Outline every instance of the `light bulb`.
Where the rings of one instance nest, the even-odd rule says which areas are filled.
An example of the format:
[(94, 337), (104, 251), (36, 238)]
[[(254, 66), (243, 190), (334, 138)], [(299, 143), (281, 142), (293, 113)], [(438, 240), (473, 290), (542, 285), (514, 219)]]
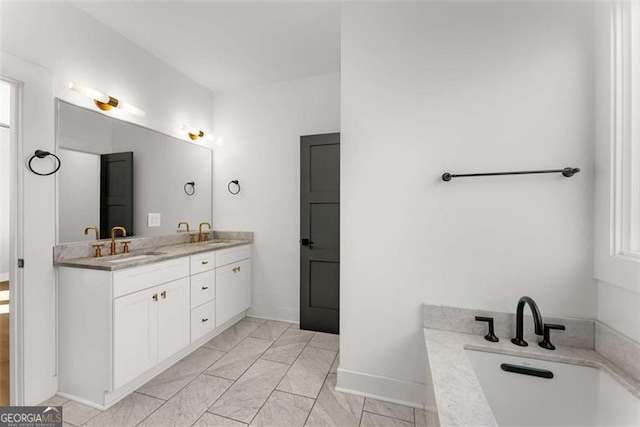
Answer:
[(73, 90), (92, 99), (96, 100), (105, 104), (109, 102), (109, 96), (94, 89), (84, 86), (78, 85), (71, 81), (68, 85), (69, 89)]
[(127, 103), (119, 102), (117, 109), (118, 108), (119, 108), (129, 113), (140, 117), (144, 117), (146, 114), (144, 111)]

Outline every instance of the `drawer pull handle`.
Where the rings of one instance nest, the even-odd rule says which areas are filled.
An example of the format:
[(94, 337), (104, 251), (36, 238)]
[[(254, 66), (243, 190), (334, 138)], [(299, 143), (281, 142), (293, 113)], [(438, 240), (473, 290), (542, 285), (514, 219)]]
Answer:
[(202, 321), (200, 322), (204, 323), (208, 321), (210, 319), (206, 318), (204, 318), (200, 320)]
[(207, 290), (210, 288), (207, 286), (202, 286), (201, 290), (202, 289), (203, 290)]
[(202, 261), (201, 262), (202, 265), (207, 265), (209, 261), (205, 260), (204, 260)]
[(158, 299), (158, 295), (156, 292), (154, 295), (153, 293), (152, 299), (155, 301), (159, 300)]
[(163, 291), (162, 290), (161, 295), (163, 299), (166, 299), (167, 296), (166, 291)]
[(234, 267), (233, 270), (234, 273), (240, 272), (241, 269), (239, 265), (238, 267)]

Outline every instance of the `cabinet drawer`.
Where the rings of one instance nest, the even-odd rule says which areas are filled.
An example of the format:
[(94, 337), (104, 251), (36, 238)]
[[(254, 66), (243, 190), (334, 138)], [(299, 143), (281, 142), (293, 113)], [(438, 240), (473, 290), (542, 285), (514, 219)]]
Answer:
[(215, 269), (216, 265), (216, 260), (215, 253), (216, 252), (212, 251), (190, 256), (191, 273), (192, 275), (200, 273), (206, 271), (210, 270)]
[(215, 297), (215, 271), (212, 270), (207, 272), (201, 273), (191, 276), (191, 308), (197, 307), (206, 302), (212, 301)]
[(191, 310), (191, 342), (193, 342), (211, 331), (215, 329), (215, 301), (211, 301)]
[(189, 276), (189, 259), (186, 257), (177, 259), (165, 261), (113, 272), (113, 288), (114, 298), (129, 294), (154, 286)]
[(251, 245), (244, 245), (236, 247), (220, 250), (216, 252), (216, 266), (218, 267), (226, 265), (245, 259), (250, 258), (251, 254)]

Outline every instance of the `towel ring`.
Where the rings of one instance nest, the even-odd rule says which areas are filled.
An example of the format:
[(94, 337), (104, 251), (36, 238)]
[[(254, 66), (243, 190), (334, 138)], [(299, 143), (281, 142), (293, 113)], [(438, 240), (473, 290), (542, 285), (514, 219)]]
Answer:
[(183, 188), (185, 192), (188, 196), (193, 196), (195, 193), (195, 182), (187, 182), (184, 186)]
[[(238, 180), (233, 180), (228, 183), (228, 190), (231, 194), (236, 195), (241, 191), (241, 188)], [(237, 186), (237, 191), (232, 191), (231, 186), (232, 184), (236, 184), (234, 185)]]
[[(40, 150), (36, 150), (33, 156), (29, 159), (28, 166), (29, 170), (33, 173), (40, 176), (47, 176), (51, 175), (55, 173), (59, 170), (61, 166), (61, 162), (58, 156), (54, 154), (47, 151)], [(35, 171), (31, 166), (32, 162), (35, 158), (42, 159), (48, 156), (53, 156), (57, 161), (57, 166), (52, 172), (46, 173), (40, 173)]]

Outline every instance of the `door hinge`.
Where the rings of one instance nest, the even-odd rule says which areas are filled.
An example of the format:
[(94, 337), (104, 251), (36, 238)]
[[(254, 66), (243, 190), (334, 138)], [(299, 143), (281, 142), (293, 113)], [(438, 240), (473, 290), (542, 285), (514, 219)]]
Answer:
[(24, 259), (20, 258), (18, 260), (18, 268), (24, 268)]

